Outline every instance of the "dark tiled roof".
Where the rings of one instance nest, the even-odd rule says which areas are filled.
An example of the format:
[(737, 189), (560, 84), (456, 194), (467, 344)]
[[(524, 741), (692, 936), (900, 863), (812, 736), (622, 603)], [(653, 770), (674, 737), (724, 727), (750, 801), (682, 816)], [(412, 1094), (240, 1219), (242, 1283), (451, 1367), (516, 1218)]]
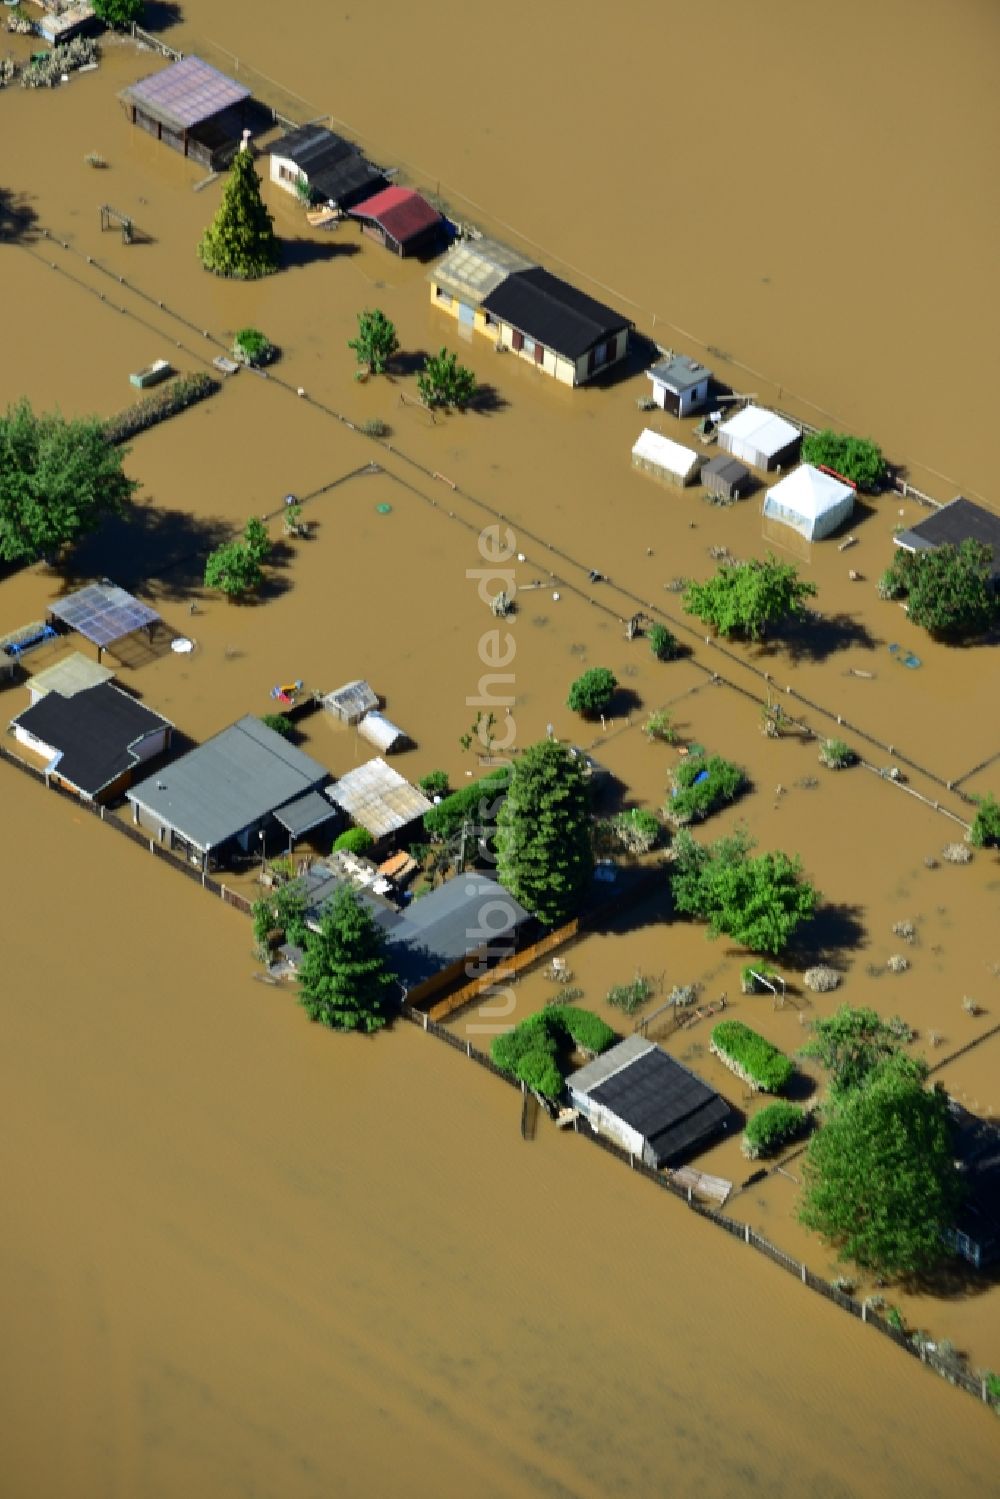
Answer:
[(686, 1154), (720, 1130), (730, 1112), (728, 1104), (697, 1076), (655, 1045), (648, 1050), (589, 1092), (589, 1096), (641, 1134), (651, 1147), (659, 1166)]
[(302, 126), (282, 138), (272, 148), (272, 155), (289, 159), (305, 173), (312, 188), (325, 199), (336, 204), (348, 204), (375, 193), (387, 183), (384, 175), (367, 161), (357, 147), (323, 126)]
[(609, 307), (596, 301), (542, 268), (537, 267), (513, 273), (485, 298), (482, 305), (492, 315), (555, 352), (574, 360), (620, 331), (632, 326), (629, 320)]
[(13, 722), (60, 753), (56, 774), (89, 796), (94, 796), (137, 762), (128, 747), (149, 733), (169, 725), (169, 721), (141, 704), (110, 682), (105, 682), (65, 697), (51, 690)]
[(404, 245), (443, 221), (437, 210), (418, 193), (410, 189), (392, 186), (359, 203), (351, 211), (353, 216), (378, 223), (397, 243)]
[(389, 966), (409, 988), (437, 975), (463, 957), (474, 955), (488, 943), (495, 945), (512, 934), (530, 919), (527, 911), (495, 881), (484, 875), (472, 872), (456, 876), (426, 895), (411, 902), (388, 930)]
[(249, 97), (251, 91), (195, 56), (187, 56), (159, 72), (144, 78), (124, 91), (123, 97), (149, 115), (176, 130), (188, 129), (216, 115)]
[(960, 496), (896, 538), (899, 545), (910, 550), (928, 550), (945, 544), (960, 545), (963, 540), (971, 539), (992, 547), (993, 553), (992, 578), (1000, 582), (1000, 517)]

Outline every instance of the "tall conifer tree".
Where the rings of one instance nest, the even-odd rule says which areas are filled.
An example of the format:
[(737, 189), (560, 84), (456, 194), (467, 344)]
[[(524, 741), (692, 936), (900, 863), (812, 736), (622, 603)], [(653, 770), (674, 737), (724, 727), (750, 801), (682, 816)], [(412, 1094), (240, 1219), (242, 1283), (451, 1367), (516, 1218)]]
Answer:
[(205, 232), (198, 246), (198, 254), (205, 268), (221, 276), (243, 279), (256, 279), (275, 272), (278, 267), (278, 244), (273, 229), (273, 220), (261, 197), (261, 184), (250, 149), (244, 145), (236, 154), (227, 180), (221, 205), (212, 223)]

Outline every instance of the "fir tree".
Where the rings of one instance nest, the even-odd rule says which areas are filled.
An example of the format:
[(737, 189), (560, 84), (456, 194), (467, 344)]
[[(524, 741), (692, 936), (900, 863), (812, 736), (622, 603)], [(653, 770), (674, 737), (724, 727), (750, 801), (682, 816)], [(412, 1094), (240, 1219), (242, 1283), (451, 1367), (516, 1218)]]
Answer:
[(300, 971), (300, 1002), (311, 1019), (333, 1029), (373, 1032), (387, 1025), (394, 982), (385, 965), (385, 938), (369, 912), (349, 886), (341, 886), (327, 904), (319, 921), (320, 931), (307, 933), (306, 952)]
[(547, 740), (529, 747), (513, 764), (508, 794), (499, 812), (497, 822), (498, 877), (516, 899), (548, 926), (570, 917), (579, 906), (589, 886), (593, 870), (589, 785), (580, 764), (557, 740)]
[(243, 279), (254, 279), (276, 272), (278, 265), (278, 243), (273, 232), (273, 220), (261, 197), (261, 183), (250, 150), (242, 147), (236, 154), (226, 184), (222, 202), (213, 222), (205, 232), (198, 246), (198, 254), (205, 268), (221, 276)]

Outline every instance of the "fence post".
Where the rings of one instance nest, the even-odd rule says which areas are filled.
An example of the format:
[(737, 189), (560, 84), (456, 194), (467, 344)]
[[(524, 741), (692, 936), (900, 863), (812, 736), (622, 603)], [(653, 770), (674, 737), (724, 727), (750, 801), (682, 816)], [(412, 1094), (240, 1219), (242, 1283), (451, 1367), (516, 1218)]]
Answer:
[(154, 844), (152, 837), (149, 841), (149, 848), (151, 853), (155, 853)]
[(472, 1053), (471, 1042), (467, 1040), (466, 1045), (466, 1051), (467, 1057), (471, 1059)]
[(428, 1029), (428, 1012), (425, 1011), (423, 1014), (423, 1029), (426, 1033)]
[(745, 1227), (744, 1236), (746, 1244), (750, 1245), (750, 1234), (751, 1232), (749, 1224), (746, 1224)]
[(226, 888), (224, 884), (220, 884), (220, 897), (224, 902), (226, 898)]
[(805, 1284), (807, 1283), (807, 1270), (806, 1266), (803, 1261), (801, 1264), (801, 1275), (802, 1283)]
[(867, 1298), (862, 1302), (861, 1309), (861, 1319), (863, 1323), (867, 1323), (867, 1305), (868, 1307)]

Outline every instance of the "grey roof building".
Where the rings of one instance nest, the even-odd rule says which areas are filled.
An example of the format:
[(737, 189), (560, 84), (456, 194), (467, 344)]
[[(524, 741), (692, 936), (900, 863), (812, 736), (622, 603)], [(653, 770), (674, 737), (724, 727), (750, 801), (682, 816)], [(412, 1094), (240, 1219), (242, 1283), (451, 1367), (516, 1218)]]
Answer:
[(1000, 587), (1000, 517), (960, 495), (939, 510), (932, 513), (913, 527), (897, 534), (893, 538), (896, 545), (910, 552), (932, 550), (944, 544), (959, 546), (963, 541), (971, 539), (991, 547), (993, 552), (991, 580), (994, 587)]
[(700, 482), (707, 491), (725, 501), (734, 501), (749, 490), (754, 481), (751, 472), (743, 463), (726, 453), (719, 453), (701, 469)]
[(596, 1133), (604, 1134), (657, 1170), (694, 1153), (727, 1126), (731, 1111), (728, 1104), (705, 1082), (649, 1040), (633, 1034), (567, 1078), (570, 1099)]
[(304, 181), (317, 197), (345, 210), (386, 186), (387, 178), (378, 168), (370, 164), (356, 146), (322, 125), (304, 125), (288, 133), (271, 146), (271, 180), (294, 192), (296, 181)]
[(324, 797), (311, 798), (330, 778), (328, 770), (249, 714), (128, 792), (135, 822), (169, 841), (198, 853), (204, 859), (234, 841), (247, 851), (254, 835), (280, 822), (292, 839), (315, 825), (320, 812), (327, 821), (332, 812)]
[(646, 373), (653, 385), (653, 397), (657, 405), (677, 416), (685, 416), (702, 405), (708, 398), (711, 371), (697, 361), (686, 356), (671, 354), (650, 368)]

